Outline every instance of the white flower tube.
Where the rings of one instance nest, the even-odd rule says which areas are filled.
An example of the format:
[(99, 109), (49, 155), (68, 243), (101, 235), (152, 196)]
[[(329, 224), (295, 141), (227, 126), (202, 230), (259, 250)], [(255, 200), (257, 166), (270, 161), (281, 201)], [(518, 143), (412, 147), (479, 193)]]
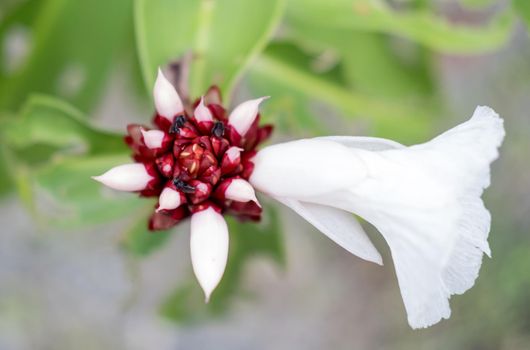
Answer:
[(258, 190), (270, 195), (290, 207), (325, 234), (349, 251), (365, 259), (381, 263), (381, 258), (350, 212), (363, 217), (379, 230), (390, 246), (402, 295), (411, 327), (418, 328), (427, 327), (450, 316), (449, 298), (453, 294), (461, 294), (471, 287), (478, 275), (483, 253), (490, 254), (487, 238), (490, 228), (490, 215), (479, 196), (489, 184), (491, 162), (496, 159), (504, 136), (503, 122), (490, 107), (478, 107), (470, 120), (423, 144), (406, 147), (392, 141), (373, 138), (329, 137), (295, 141), (268, 147), (260, 151), (254, 159), (255, 167), (249, 182)]
[(228, 228), (223, 216), (210, 207), (202, 211), (193, 214), (191, 220), (191, 230), (190, 247), (192, 264), (195, 275), (205, 294), (205, 301), (208, 302), (211, 294), (219, 283), (223, 275), (227, 262), (229, 241)]

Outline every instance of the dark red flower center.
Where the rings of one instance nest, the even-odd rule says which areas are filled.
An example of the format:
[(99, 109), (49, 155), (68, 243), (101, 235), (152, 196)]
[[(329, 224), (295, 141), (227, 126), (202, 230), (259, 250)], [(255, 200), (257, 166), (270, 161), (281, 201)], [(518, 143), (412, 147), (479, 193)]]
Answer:
[(152, 230), (168, 229), (195, 212), (211, 207), (224, 214), (232, 215), (242, 220), (259, 220), (261, 216), (261, 208), (254, 202), (238, 202), (227, 199), (224, 194), (231, 180), (239, 178), (248, 180), (253, 170), (252, 158), (256, 152), (256, 147), (270, 136), (273, 127), (268, 125), (259, 128), (259, 114), (245, 135), (240, 135), (228, 122), (226, 110), (220, 105), (220, 94), (217, 87), (211, 87), (204, 97), (204, 103), (211, 113), (214, 120), (199, 122), (192, 113), (199, 100), (187, 107), (183, 113), (173, 117), (172, 121), (159, 115), (154, 116), (153, 122), (157, 129), (163, 131), (164, 135), (161, 146), (154, 149), (147, 147), (141, 131), (152, 129), (145, 126), (134, 124), (128, 125), (128, 134), (124, 139), (132, 150), (134, 160), (144, 164), (149, 174), (154, 177), (139, 195), (146, 197), (158, 197), (166, 186), (176, 191), (181, 195), (182, 204), (174, 210), (160, 210), (153, 213), (148, 226)]

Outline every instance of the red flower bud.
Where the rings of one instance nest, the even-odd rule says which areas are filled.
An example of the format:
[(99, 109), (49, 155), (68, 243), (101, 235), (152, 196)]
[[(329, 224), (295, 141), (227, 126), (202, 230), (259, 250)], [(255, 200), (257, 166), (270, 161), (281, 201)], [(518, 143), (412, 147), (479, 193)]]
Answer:
[(155, 162), (159, 171), (164, 177), (168, 178), (172, 176), (173, 174), (174, 163), (175, 163), (173, 155), (170, 153), (165, 153), (165, 154), (157, 158)]
[(214, 165), (212, 165), (207, 169), (203, 172), (200, 178), (202, 181), (207, 182), (213, 185), (217, 184), (221, 177), (221, 169)]
[(242, 169), (241, 164), (241, 151), (244, 150), (236, 146), (232, 146), (224, 153), (221, 164), (221, 172), (223, 175), (232, 173), (233, 172), (237, 172), (238, 169)]
[(198, 204), (204, 201), (209, 198), (213, 188), (211, 184), (207, 183), (197, 180), (192, 180), (191, 182), (190, 180), (190, 185), (194, 187), (195, 191), (187, 196), (192, 204)]
[(224, 154), (224, 153), (230, 147), (230, 143), (224, 138), (214, 136), (209, 138), (212, 146), (213, 153), (218, 157)]

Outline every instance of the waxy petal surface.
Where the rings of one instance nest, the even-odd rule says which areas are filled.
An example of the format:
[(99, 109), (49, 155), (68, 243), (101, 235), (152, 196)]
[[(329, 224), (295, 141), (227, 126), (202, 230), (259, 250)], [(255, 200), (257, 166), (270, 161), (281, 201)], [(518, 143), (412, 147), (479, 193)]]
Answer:
[(126, 164), (117, 166), (111, 169), (99, 176), (92, 176), (93, 179), (113, 189), (121, 191), (140, 191), (144, 189), (153, 178), (147, 171), (144, 165), (140, 163), (133, 163), (131, 164)]
[(167, 119), (172, 122), (174, 117), (184, 111), (183, 104), (176, 90), (170, 82), (166, 78), (160, 69), (159, 69), (153, 92), (154, 101), (156, 110), (159, 115)]
[(221, 214), (217, 213), (212, 207), (193, 214), (191, 218), (191, 230), (190, 247), (193, 270), (197, 279), (205, 294), (205, 301), (208, 302), (213, 291), (221, 280), (227, 263), (228, 255), (229, 238), (227, 225)]
[(257, 190), (276, 197), (287, 197), (300, 199), (326, 193), (358, 183), (366, 178), (366, 168), (360, 159), (349, 149), (337, 143), (325, 140), (311, 139), (305, 139), (275, 145), (264, 148), (253, 159), (254, 169), (249, 181)]
[(240, 104), (230, 113), (229, 118), (229, 123), (241, 136), (245, 135), (255, 120), (258, 114), (258, 110), (260, 103), (270, 97), (262, 97), (260, 98), (246, 101)]

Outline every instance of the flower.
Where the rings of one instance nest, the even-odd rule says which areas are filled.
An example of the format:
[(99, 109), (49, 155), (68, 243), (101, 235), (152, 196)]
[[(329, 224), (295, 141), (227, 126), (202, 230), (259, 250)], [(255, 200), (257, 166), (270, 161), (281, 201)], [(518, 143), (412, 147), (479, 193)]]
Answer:
[(191, 215), (191, 234), (190, 245), (193, 268), (207, 300), (221, 279), (227, 262), (229, 237), (227, 226), (222, 215), (232, 215), (242, 220), (259, 221), (262, 210), (253, 188), (247, 181), (254, 167), (251, 159), (256, 153), (256, 147), (270, 136), (272, 129), (271, 125), (259, 127), (258, 105), (267, 97), (243, 102), (228, 115), (221, 105), (221, 95), (217, 87), (211, 87), (204, 96), (191, 105), (186, 105), (172, 85), (159, 70), (153, 93), (156, 111), (153, 121), (155, 128), (136, 124), (128, 125), (125, 140), (133, 152), (134, 163), (119, 165), (94, 179), (115, 190), (136, 192), (145, 197), (158, 197), (158, 203), (149, 221), (149, 230), (162, 230), (170, 228)]
[(390, 140), (361, 137), (335, 136), (294, 141), (265, 147), (253, 159), (255, 166), (249, 182), (258, 190), (274, 198), (289, 207), (345, 249), (362, 258), (380, 264), (383, 260), (351, 213), (358, 215), (376, 227), (386, 240), (391, 251), (410, 326), (414, 328), (428, 327), (450, 316), (449, 297), (454, 294), (462, 294), (472, 286), (478, 275), (483, 253), (491, 255), (487, 240), (491, 218), (480, 197), (483, 191), (490, 183), (490, 163), (498, 157), (498, 151), (504, 136), (503, 120), (489, 107), (478, 107), (470, 120), (423, 144), (407, 147)]
[(391, 140), (366, 137), (334, 136), (299, 140), (268, 146), (257, 152), (256, 147), (270, 135), (272, 126), (259, 127), (258, 107), (265, 97), (247, 101), (239, 105), (227, 116), (222, 106), (219, 90), (214, 86), (192, 105), (184, 104), (175, 89), (159, 70), (154, 89), (155, 108), (154, 128), (133, 124), (128, 126), (128, 136), (124, 139), (133, 151), (134, 163), (119, 165), (94, 179), (116, 190), (137, 192), (146, 197), (158, 196), (158, 203), (149, 223), (151, 230), (168, 229), (191, 215), (191, 233), (190, 246), (193, 269), (207, 301), (221, 279), (228, 259), (229, 233), (223, 215), (233, 215), (242, 220), (259, 220), (262, 210), (255, 193), (255, 189), (275, 199), (289, 207), (346, 250), (368, 261), (382, 264), (382, 258), (352, 213), (363, 218), (378, 229), (390, 247), (410, 326), (414, 328), (428, 327), (450, 316), (449, 298), (454, 294), (461, 294), (472, 287), (479, 271), (483, 254), (491, 255), (487, 240), (491, 218), (481, 199), (482, 192), (490, 184), (490, 165), (498, 156), (498, 150), (504, 137), (503, 121), (490, 107), (477, 107), (471, 119), (426, 143), (407, 147)]

